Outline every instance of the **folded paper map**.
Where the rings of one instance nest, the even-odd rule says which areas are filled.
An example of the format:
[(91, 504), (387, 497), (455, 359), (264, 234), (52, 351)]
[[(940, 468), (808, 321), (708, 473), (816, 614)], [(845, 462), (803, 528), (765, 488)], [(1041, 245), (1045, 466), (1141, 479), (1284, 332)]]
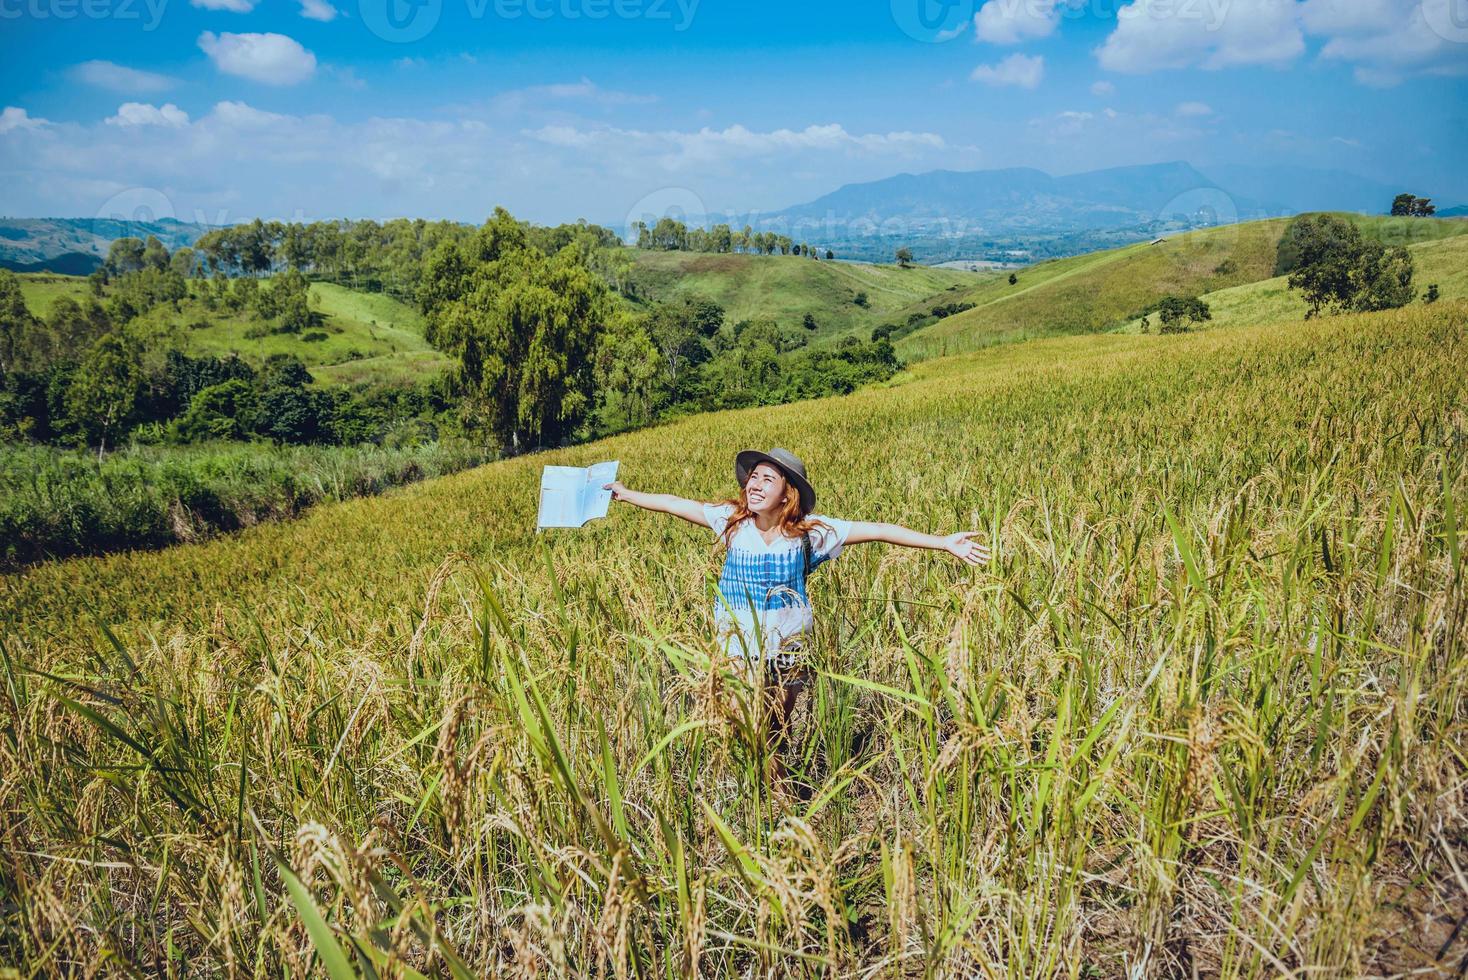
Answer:
[(611, 491), (602, 489), (603, 485), (615, 481), (619, 461), (599, 462), (591, 467), (545, 466), (542, 475), (537, 530), (550, 527), (582, 527), (588, 521), (606, 516), (611, 498)]

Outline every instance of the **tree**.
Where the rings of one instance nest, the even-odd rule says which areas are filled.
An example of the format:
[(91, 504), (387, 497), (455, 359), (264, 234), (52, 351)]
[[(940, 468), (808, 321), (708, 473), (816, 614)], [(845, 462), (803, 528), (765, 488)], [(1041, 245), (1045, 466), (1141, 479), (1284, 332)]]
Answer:
[(817, 321), (812, 313), (807, 312), (803, 317), (802, 326), (809, 331), (814, 331), (818, 329)]
[(835, 256), (834, 251), (828, 248), (825, 252), (825, 260), (834, 260)]
[(1381, 310), (1405, 305), (1412, 297), (1413, 262), (1410, 253), (1403, 247), (1386, 248), (1380, 242), (1365, 239), (1355, 225), (1329, 214), (1305, 215), (1292, 222), (1281, 241), (1277, 267), (1283, 261), (1287, 240), (1291, 254), (1289, 288), (1302, 290), (1309, 307), (1306, 316), (1310, 319), (1325, 310), (1340, 312)]
[(600, 410), (603, 424), (614, 427), (643, 425), (651, 421), (658, 403), (665, 392), (661, 354), (638, 319), (624, 314), (615, 317), (597, 339), (595, 377), (601, 401)]
[(1011, 273), (1008, 278), (1008, 283), (1011, 285), (1016, 285), (1018, 282), (1018, 278), (1015, 273)]
[(187, 246), (182, 246), (173, 253), (169, 260), (169, 269), (185, 279), (192, 277), (196, 273), (198, 260), (195, 250)]
[(908, 268), (913, 260), (913, 254), (908, 246), (903, 246), (898, 248), (895, 254), (896, 260), (900, 267), (904, 268)]
[(169, 267), (170, 257), (166, 248), (159, 239), (150, 234), (145, 243), (141, 259), (144, 267), (162, 271)]
[(1396, 196), (1391, 207), (1390, 214), (1393, 216), (1406, 216), (1413, 214), (1413, 207), (1417, 199), (1412, 193), (1401, 193)]
[(1436, 302), (1439, 298), (1440, 294), (1438, 285), (1435, 283), (1429, 285), (1423, 296), (1423, 303), (1430, 304)]
[(202, 388), (192, 396), (188, 408), (175, 424), (175, 430), (179, 438), (185, 441), (199, 441), (209, 439), (244, 439), (254, 429), (257, 410), (256, 391), (246, 380), (236, 378)]
[(1159, 333), (1170, 333), (1187, 332), (1190, 323), (1207, 321), (1211, 319), (1211, 312), (1207, 304), (1198, 297), (1188, 297), (1166, 296), (1158, 305), (1159, 316), (1161, 323)]
[(82, 360), (65, 394), (66, 411), (75, 426), (89, 442), (97, 442), (99, 460), (104, 453), (108, 440), (117, 438), (127, 424), (140, 392), (140, 369), (137, 351), (116, 333), (107, 333), (93, 345)]
[(110, 275), (119, 275), (140, 270), (144, 267), (144, 255), (145, 245), (141, 240), (134, 237), (124, 237), (114, 240), (110, 245), (105, 267)]
[(1436, 208), (1428, 198), (1417, 198), (1413, 205), (1411, 212), (1412, 216), (1427, 217), (1435, 215)]
[(22, 361), (27, 347), (32, 341), (37, 322), (30, 312), (24, 300), (19, 278), (13, 271), (0, 269), (0, 375), (15, 370)]
[(869, 299), (868, 294), (864, 291), (858, 291), (853, 299), (853, 304), (866, 309), (869, 305)]
[(612, 312), (608, 286), (567, 249), (550, 258), (527, 244), (524, 228), (501, 207), (464, 248), (461, 260), (442, 259), (427, 274), (455, 277), (427, 283), (427, 295), (433, 297), (427, 333), (429, 341), (459, 359), (453, 382), (471, 399), (471, 409), (484, 419), (504, 451), (516, 452), (539, 445), (558, 445), (589, 417), (594, 391), (594, 349), (597, 334)]

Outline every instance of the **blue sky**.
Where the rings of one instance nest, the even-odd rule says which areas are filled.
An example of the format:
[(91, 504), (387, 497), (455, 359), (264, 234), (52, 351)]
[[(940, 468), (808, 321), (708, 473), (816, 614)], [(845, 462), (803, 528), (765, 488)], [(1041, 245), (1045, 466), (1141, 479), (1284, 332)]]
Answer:
[(922, 170), (1033, 166), (1058, 174), (1126, 164), (1185, 159), (1206, 172), (1210, 164), (1283, 164), (1346, 170), (1452, 204), (1468, 203), (1468, 0), (900, 0), (839, 4), (718, 0), (0, 0), (0, 214), (18, 216), (164, 215), (211, 221), (413, 216), (481, 221), (496, 204), (542, 223), (586, 218), (609, 223), (667, 206), (744, 213), (800, 203), (845, 183)]

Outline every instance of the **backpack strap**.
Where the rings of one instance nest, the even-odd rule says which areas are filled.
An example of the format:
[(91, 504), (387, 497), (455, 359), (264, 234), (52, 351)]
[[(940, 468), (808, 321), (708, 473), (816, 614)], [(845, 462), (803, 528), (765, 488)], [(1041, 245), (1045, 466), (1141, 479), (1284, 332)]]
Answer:
[(804, 560), (804, 577), (808, 579), (812, 569), (813, 559), (812, 545), (809, 531), (802, 532), (802, 540)]

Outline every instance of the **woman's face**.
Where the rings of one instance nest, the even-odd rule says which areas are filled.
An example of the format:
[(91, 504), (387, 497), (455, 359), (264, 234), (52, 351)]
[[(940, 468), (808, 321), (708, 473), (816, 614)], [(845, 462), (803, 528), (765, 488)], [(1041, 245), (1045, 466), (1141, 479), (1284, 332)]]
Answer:
[(760, 463), (750, 473), (744, 486), (746, 507), (755, 514), (773, 514), (779, 511), (783, 506), (787, 490), (787, 482), (783, 474), (778, 468), (766, 463)]

